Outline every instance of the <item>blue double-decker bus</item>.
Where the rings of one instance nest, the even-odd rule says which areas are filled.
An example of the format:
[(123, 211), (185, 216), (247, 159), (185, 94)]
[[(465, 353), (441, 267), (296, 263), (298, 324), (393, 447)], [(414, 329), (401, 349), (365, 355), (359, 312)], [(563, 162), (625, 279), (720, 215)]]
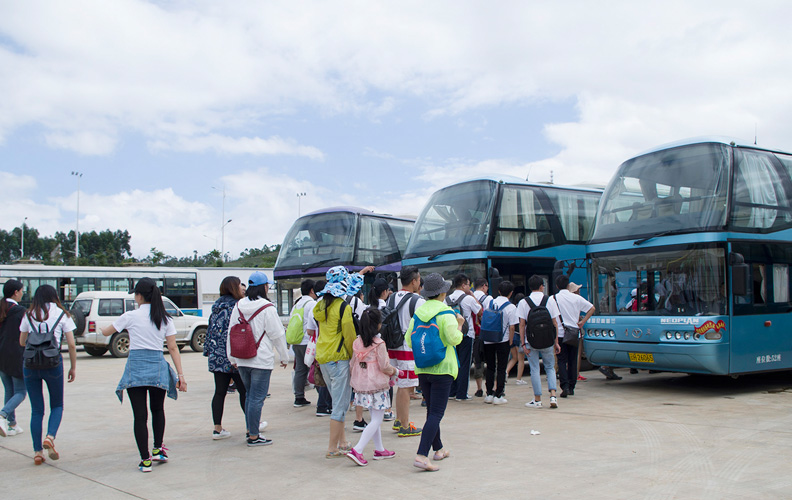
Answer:
[(624, 162), (606, 188), (599, 209), (596, 227), (589, 246), (591, 294), (598, 313), (588, 321), (584, 346), (590, 361), (596, 364), (677, 372), (731, 375), (792, 368), (792, 304), (789, 273), (792, 262), (792, 154), (718, 138), (706, 138), (665, 145)]
[(332, 207), (310, 213), (297, 219), (284, 239), (273, 273), (276, 283), (278, 311), (281, 316), (287, 316), (294, 299), (294, 294), (304, 279), (324, 279), (326, 271), (334, 266), (343, 265), (351, 271), (358, 271), (367, 266), (375, 266), (375, 273), (367, 275), (367, 287), (376, 275), (383, 275), (395, 280), (396, 274), (401, 268), (401, 261), (414, 225), (414, 219), (381, 214), (357, 207)]
[[(551, 283), (554, 272), (572, 272), (571, 279), (581, 284), (586, 283), (585, 270), (575, 267), (585, 260), (586, 253), (585, 244), (592, 234), (596, 212), (602, 191), (597, 189), (564, 187), (550, 184), (531, 183), (512, 176), (491, 176), (450, 185), (434, 193), (425, 206), (417, 221), (403, 261), (403, 265), (415, 265), (424, 273), (437, 272), (449, 279), (462, 272), (473, 280), (482, 277), (489, 278), (492, 295), (497, 295), (496, 283), (501, 279), (507, 279), (515, 283), (515, 293), (527, 293), (527, 279), (534, 274), (543, 276), (549, 285), (548, 291), (555, 287)], [(563, 261), (568, 265), (563, 270), (557, 265)]]

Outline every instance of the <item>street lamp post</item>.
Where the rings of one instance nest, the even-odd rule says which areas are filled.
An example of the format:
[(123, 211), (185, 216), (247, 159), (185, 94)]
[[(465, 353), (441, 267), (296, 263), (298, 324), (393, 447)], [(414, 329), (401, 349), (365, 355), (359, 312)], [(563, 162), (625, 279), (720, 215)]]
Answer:
[(298, 219), (301, 215), (301, 198), (306, 196), (306, 193), (304, 192), (299, 192), (297, 193), (298, 201)]
[(20, 260), (24, 259), (24, 237), (25, 223), (28, 218), (29, 217), (25, 217), (21, 228), (21, 253)]
[(221, 230), (221, 259), (224, 259), (224, 254), (225, 256), (224, 249), (224, 230), (227, 224), (228, 225), (231, 221), (232, 223), (232, 219), (229, 219), (222, 225)]
[(72, 171), (71, 175), (77, 177), (78, 190), (77, 191), (77, 210), (76, 229), (75, 254), (75, 265), (79, 264), (79, 211), (80, 189), (80, 181), (83, 174), (77, 171)]

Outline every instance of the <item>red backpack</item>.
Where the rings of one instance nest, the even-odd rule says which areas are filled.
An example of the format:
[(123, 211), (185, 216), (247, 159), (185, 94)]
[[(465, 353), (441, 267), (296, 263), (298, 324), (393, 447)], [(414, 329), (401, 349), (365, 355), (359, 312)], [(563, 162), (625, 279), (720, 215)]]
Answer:
[(229, 331), (229, 337), (230, 353), (232, 357), (240, 359), (250, 359), (256, 357), (258, 348), (266, 332), (263, 332), (257, 342), (255, 339), (252, 326), (250, 323), (261, 311), (274, 305), (270, 303), (263, 306), (253, 313), (247, 320), (239, 309), (239, 322), (231, 327)]

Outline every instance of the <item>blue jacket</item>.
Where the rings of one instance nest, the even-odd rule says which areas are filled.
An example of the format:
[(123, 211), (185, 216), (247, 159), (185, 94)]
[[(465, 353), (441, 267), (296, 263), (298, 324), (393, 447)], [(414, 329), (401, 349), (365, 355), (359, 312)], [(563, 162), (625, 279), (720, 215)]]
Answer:
[(142, 387), (147, 386), (159, 388), (167, 391), (167, 396), (172, 399), (177, 399), (177, 374), (165, 359), (162, 351), (137, 349), (130, 350), (124, 373), (116, 389), (116, 393), (120, 401), (123, 402), (123, 391), (131, 387)]
[(203, 353), (208, 359), (208, 368), (210, 372), (231, 373), (235, 371), (232, 366), (227, 356), (227, 351), (226, 344), (231, 314), (237, 302), (231, 295), (223, 295), (213, 304), (208, 327), (206, 340)]

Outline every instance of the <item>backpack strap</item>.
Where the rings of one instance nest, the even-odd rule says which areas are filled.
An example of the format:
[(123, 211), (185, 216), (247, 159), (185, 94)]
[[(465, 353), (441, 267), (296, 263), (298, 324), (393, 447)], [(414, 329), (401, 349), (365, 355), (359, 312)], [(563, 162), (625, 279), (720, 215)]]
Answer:
[[(246, 320), (249, 323), (262, 311), (267, 308), (273, 306), (272, 302), (263, 306), (254, 312), (250, 317), (250, 318)], [(259, 346), (267, 332), (266, 333), (266, 328), (255, 344), (258, 351)], [(239, 312), (240, 316), (244, 318), (242, 315), (241, 309)]]
[(337, 331), (341, 338), (340, 339), (339, 345), (336, 352), (340, 352), (343, 347), (344, 342), (342, 321), (344, 312), (349, 305), (346, 301), (342, 301), (339, 312), (339, 319)]
[(529, 309), (532, 309), (537, 307), (535, 303), (531, 300), (529, 296), (526, 296), (525, 299), (524, 299), (529, 306)]
[(419, 298), (419, 296), (415, 294), (412, 294), (412, 299), (411, 297), (409, 308), (411, 318), (415, 313), (417, 302)]
[(557, 305), (559, 316), (562, 326), (562, 328), (566, 328), (564, 323), (563, 321), (563, 317), (560, 310), (560, 305), (558, 304), (557, 295), (558, 294), (554, 294), (553, 297)]
[[(500, 312), (504, 311), (505, 309), (511, 302), (507, 299), (504, 303), (504, 304), (500, 306), (497, 310)], [(491, 305), (494, 304), (494, 299), (491, 303)]]
[(547, 303), (549, 299), (549, 297), (545, 295), (540, 303), (541, 308), (542, 307), (546, 307)]

